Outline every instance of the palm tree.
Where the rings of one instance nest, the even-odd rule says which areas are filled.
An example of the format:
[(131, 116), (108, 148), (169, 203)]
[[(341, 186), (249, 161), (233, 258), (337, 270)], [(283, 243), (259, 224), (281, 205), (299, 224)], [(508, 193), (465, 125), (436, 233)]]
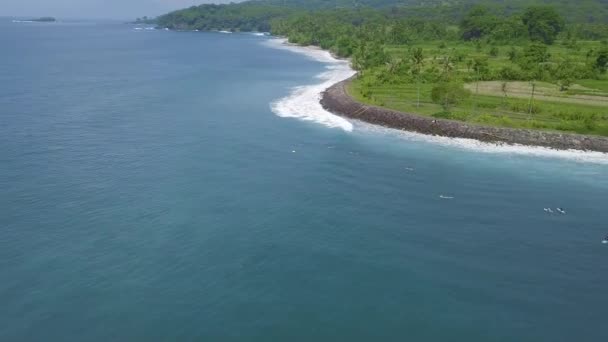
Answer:
[(468, 59), (466, 63), (467, 67), (467, 71), (470, 72), (474, 64), (474, 61), (472, 59)]
[(508, 89), (507, 91), (508, 86), (508, 82), (504, 81), (502, 81), (501, 86), (501, 91), (502, 91), (504, 96), (503, 99), (503, 105), (506, 107), (508, 95)]
[(487, 74), (487, 60), (482, 58), (474, 58), (472, 65), (473, 71), (475, 71), (476, 84), (475, 95), (472, 102), (472, 107), (471, 111), (474, 113), (476, 111), (477, 103), (477, 99), (479, 92), (479, 85), (481, 78)]
[(424, 63), (424, 57), (422, 48), (418, 47), (419, 48), (414, 48), (412, 52), (411, 61), (413, 65), (413, 69), (412, 70), (415, 74), (417, 78), (417, 109), (420, 105), (420, 78), (422, 70)]
[(392, 74), (400, 67), (402, 60), (398, 58), (393, 58), (386, 62), (386, 64), (387, 70), (389, 74)]
[(454, 68), (454, 65), (452, 64), (450, 56), (447, 56), (443, 59), (442, 64), (442, 73), (446, 80), (449, 80), (452, 72)]
[(529, 119), (530, 119), (532, 112), (534, 96), (535, 93), (536, 83), (537, 82), (533, 81), (531, 83), (532, 90), (531, 88), (531, 96), (529, 102)]

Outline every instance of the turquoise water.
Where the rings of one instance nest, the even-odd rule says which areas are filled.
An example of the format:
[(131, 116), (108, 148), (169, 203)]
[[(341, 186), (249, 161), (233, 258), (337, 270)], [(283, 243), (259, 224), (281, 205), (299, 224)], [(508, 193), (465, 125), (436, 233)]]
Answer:
[[(325, 71), (326, 65), (290, 51), (271, 48), (262, 42), (268, 38), (247, 35), (133, 30), (129, 25), (89, 23), (29, 24), (4, 21), (0, 24), (0, 187), (0, 341), (164, 341), (168, 340), (247, 341), (608, 341), (605, 318), (608, 314), (608, 246), (599, 243), (608, 232), (608, 167), (600, 155), (594, 162), (502, 152), (481, 152), (355, 123), (352, 133), (309, 121), (278, 117), (269, 104), (290, 94), (294, 86), (318, 83), (317, 75)], [(565, 207), (567, 215), (545, 214), (544, 207)]]

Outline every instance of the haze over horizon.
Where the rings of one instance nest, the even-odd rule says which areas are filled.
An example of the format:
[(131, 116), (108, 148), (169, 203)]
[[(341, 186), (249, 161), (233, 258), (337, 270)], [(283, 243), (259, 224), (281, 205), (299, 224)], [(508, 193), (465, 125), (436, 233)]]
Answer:
[(170, 11), (206, 3), (221, 3), (240, 2), (244, 0), (49, 0), (3, 0), (0, 4), (0, 16), (32, 17), (45, 16), (53, 16), (59, 18), (97, 19), (101, 18), (110, 19), (131, 19), (144, 16), (154, 17)]

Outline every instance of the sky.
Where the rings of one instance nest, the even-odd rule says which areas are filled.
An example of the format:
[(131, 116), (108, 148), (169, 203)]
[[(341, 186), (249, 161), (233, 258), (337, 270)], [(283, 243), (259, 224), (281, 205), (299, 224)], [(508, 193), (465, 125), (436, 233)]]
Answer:
[[(146, 15), (152, 17), (174, 10), (204, 3), (228, 3), (232, 1), (230, 0), (0, 0), (0, 16), (23, 16), (28, 17), (51, 16), (59, 18), (77, 18), (84, 19), (89, 18), (94, 19), (98, 18), (117, 19), (132, 19)], [(231, 0), (234, 2), (238, 2), (243, 0)]]

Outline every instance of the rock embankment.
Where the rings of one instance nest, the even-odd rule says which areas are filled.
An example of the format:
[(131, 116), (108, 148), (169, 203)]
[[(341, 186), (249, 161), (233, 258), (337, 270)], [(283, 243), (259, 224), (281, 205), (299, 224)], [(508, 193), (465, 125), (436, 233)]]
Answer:
[(431, 135), (474, 139), (485, 142), (500, 142), (505, 143), (547, 147), (557, 149), (572, 149), (590, 151), (608, 152), (608, 138), (604, 137), (541, 131), (537, 130), (517, 129), (476, 125), (455, 121), (422, 116), (359, 103), (352, 98), (346, 91), (346, 87), (351, 79), (336, 84), (325, 91), (322, 95), (321, 103), (326, 110), (341, 116), (396, 129), (416, 132)]

